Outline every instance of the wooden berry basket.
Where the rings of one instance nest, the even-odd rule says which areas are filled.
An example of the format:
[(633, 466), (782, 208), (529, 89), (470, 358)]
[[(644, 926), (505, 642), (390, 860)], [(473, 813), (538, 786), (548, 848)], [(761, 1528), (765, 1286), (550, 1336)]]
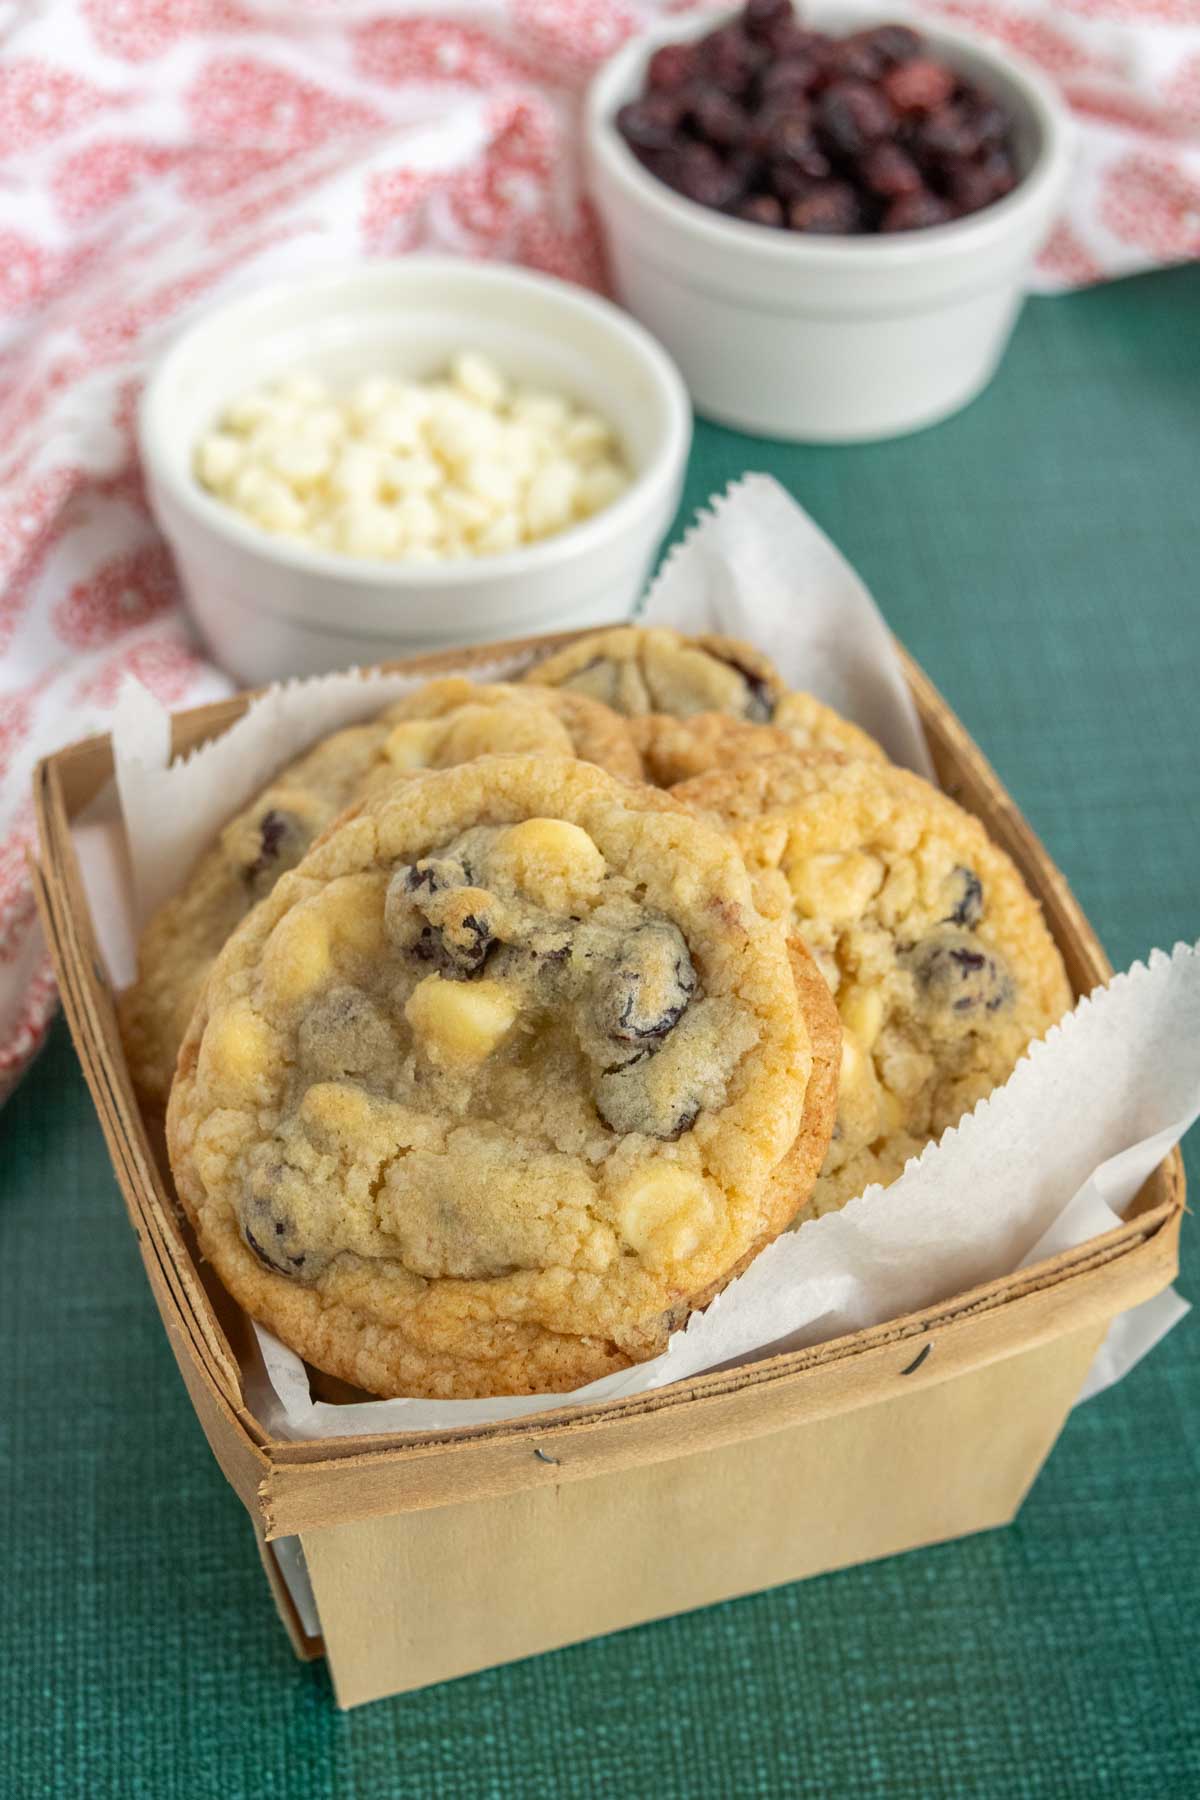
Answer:
[[(111, 740), (102, 736), (45, 758), (34, 775), (41, 858), (34, 873), (38, 902), (73, 1035), (171, 1346), (211, 1448), (250, 1515), (280, 1614), (301, 1657), (328, 1656), (339, 1702), (347, 1707), (725, 1598), (1009, 1522), (1049, 1451), (1111, 1319), (1165, 1287), (1174, 1276), (1185, 1183), (1178, 1151), (1154, 1171), (1117, 1229), (1076, 1248), (890, 1323), (734, 1370), (698, 1376), (644, 1396), (456, 1432), (295, 1441), (274, 1437), (251, 1408), (243, 1366), (250, 1333), (244, 1317), (202, 1266), (175, 1204), (158, 1122), (142, 1116), (130, 1081), (73, 840), (73, 824), (113, 775)], [(1098, 942), (1065, 883), (973, 741), (919, 668), (900, 653), (942, 785), (1010, 852), (1042, 906), (1078, 995), (1112, 973)], [(389, 663), (388, 668), (429, 675), (569, 642), (575, 633)], [(182, 753), (231, 726), (252, 696), (242, 695), (174, 718), (173, 749)]]

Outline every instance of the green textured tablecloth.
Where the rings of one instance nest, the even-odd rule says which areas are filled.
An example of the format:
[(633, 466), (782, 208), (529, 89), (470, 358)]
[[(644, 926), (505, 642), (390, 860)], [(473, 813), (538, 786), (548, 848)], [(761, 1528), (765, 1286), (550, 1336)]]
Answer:
[[(826, 1577), (340, 1716), (323, 1667), (293, 1663), (270, 1601), (243, 1511), (213, 1462), (169, 1354), (66, 1032), (61, 1029), (0, 1119), (0, 1795), (185, 1800), (327, 1796), (840, 1795), (1133, 1796), (1200, 1794), (1200, 1331), (1189, 1320), (1121, 1385), (1078, 1411), (1011, 1529)], [(837, 451), (783, 448), (700, 427), (684, 512), (748, 467), (772, 470), (857, 564), (893, 625), (965, 719), (1065, 871), (1117, 964), (1200, 931), (1200, 737), (1200, 268), (1030, 305), (995, 386), (961, 418), (903, 443)], [(1185, 1221), (1183, 1292), (1199, 1294), (1197, 1230)]]

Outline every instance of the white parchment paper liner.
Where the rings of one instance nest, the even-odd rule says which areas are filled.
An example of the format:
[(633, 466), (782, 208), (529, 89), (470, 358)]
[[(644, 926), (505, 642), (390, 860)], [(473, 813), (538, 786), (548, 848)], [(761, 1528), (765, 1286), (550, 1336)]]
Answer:
[[(281, 1436), (312, 1437), (454, 1429), (643, 1392), (714, 1367), (818, 1343), (928, 1305), (1111, 1229), (1143, 1181), (1200, 1111), (1200, 954), (1181, 944), (1170, 958), (1159, 951), (1082, 1004), (1023, 1060), (1009, 1081), (885, 1189), (873, 1188), (843, 1209), (777, 1241), (655, 1360), (565, 1395), (471, 1401), (379, 1400), (341, 1406), (314, 1400), (302, 1360), (256, 1325), (263, 1361), (252, 1402), (262, 1421)], [(751, 475), (714, 502), (665, 563), (644, 604), (645, 621), (743, 636), (770, 652), (789, 683), (816, 693), (872, 732), (896, 760), (929, 775), (929, 757), (887, 628), (858, 577), (798, 506), (768, 477)], [(95, 819), (77, 838), (109, 972), (118, 988), (131, 979), (137, 927), (226, 821), (283, 764), (330, 730), (367, 716), (414, 684), (409, 678), (335, 676), (282, 685), (266, 695), (224, 736), (168, 768), (168, 729), (157, 702), (133, 687), (123, 696), (114, 728), (119, 791), (128, 831), (128, 864), (113, 850), (111, 825)], [(1085, 1386), (1085, 1396), (1120, 1378), (1188, 1309), (1172, 1290), (1116, 1320)], [(503, 677), (512, 667), (499, 662), (473, 674)]]

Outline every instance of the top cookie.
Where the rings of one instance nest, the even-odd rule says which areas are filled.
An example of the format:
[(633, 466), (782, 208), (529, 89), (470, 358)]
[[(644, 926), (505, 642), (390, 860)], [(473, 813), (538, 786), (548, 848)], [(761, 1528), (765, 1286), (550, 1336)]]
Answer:
[(419, 769), (450, 766), (489, 753), (536, 751), (556, 756), (575, 755), (632, 780), (640, 777), (641, 764), (625, 721), (584, 695), (505, 684), (478, 684), (456, 676), (430, 682), (366, 723), (331, 735), (286, 768), (226, 826), (218, 843), (199, 860), (181, 889), (154, 914), (140, 939), (138, 981), (121, 999), (119, 1010), (123, 1041), (135, 1085), (148, 1101), (165, 1101), (183, 1034), (213, 960), (240, 920), (305, 853), (314, 839), (350, 803)]
[(804, 1216), (839, 1206), (872, 1182), (894, 1180), (906, 1161), (1005, 1080), (1031, 1040), (1043, 1034), (1072, 1004), (1065, 970), (1038, 908), (1015, 867), (975, 819), (918, 777), (890, 766), (790, 754), (701, 776), (673, 790), (678, 798), (723, 820), (748, 861), (760, 906), (795, 930), (810, 949), (836, 997), (844, 1029), (838, 1124), (820, 1180)]
[(791, 748), (837, 750), (851, 757), (885, 761), (884, 751), (866, 732), (808, 693), (786, 690), (776, 669), (760, 651), (738, 640), (711, 634), (689, 637), (669, 629), (629, 626), (587, 635), (533, 666), (524, 681), (590, 695), (632, 720), (634, 735), (651, 779), (664, 787), (723, 764), (733, 755), (753, 757)]
[(768, 722), (786, 689), (769, 659), (750, 645), (714, 633), (689, 637), (668, 628), (625, 626), (587, 635), (540, 661), (522, 677), (525, 682), (586, 694), (627, 717), (659, 712), (679, 717), (705, 712), (721, 712), (749, 721)]
[(564, 1390), (663, 1349), (669, 1330), (785, 1224), (801, 1201), (796, 1171), (814, 1173), (832, 1118), (805, 1116), (813, 1053), (782, 930), (757, 914), (744, 864), (729, 838), (655, 791), (622, 783), (579, 761), (495, 757), (415, 779), (344, 818), (247, 918), (220, 956), (184, 1043), (167, 1117), (173, 1169), (205, 1254), (240, 1301), (319, 1367), (377, 1393), (456, 1395)]

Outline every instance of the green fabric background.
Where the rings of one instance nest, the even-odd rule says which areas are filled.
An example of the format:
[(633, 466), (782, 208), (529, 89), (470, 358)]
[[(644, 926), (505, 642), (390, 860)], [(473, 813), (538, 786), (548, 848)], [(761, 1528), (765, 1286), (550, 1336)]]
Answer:
[[(1119, 1388), (1078, 1410), (1013, 1528), (754, 1597), (340, 1716), (322, 1666), (297, 1666), (278, 1627), (243, 1512), (212, 1461), (162, 1335), (80, 1074), (62, 1026), (0, 1120), (0, 1795), (176, 1800), (390, 1796), (793, 1795), (1163, 1796), (1200, 1794), (1200, 1330), (1189, 1320)], [(841, 450), (790, 449), (700, 427), (683, 512), (749, 467), (774, 471), (858, 566), (893, 625), (966, 720), (1065, 871), (1117, 964), (1200, 932), (1200, 740), (1200, 267), (1029, 306), (995, 386), (959, 419), (904, 442)], [(1200, 1242), (1192, 1220), (1184, 1226), (1184, 1293), (1200, 1295)], [(71, 1386), (78, 1406), (63, 1418), (57, 1397)]]

